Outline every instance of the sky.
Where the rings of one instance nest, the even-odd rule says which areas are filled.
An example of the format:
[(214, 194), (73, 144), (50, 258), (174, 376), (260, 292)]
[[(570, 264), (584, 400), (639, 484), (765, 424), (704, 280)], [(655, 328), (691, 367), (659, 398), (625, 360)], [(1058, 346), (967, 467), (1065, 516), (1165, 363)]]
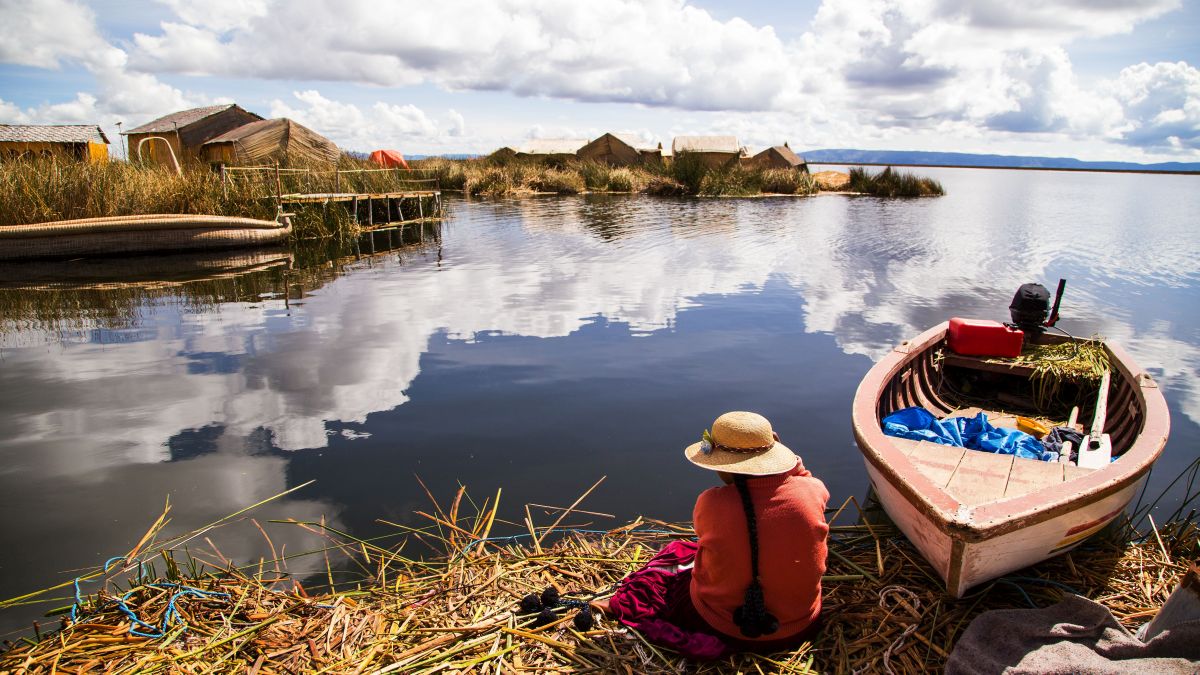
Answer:
[(395, 148), (409, 154), (484, 153), (533, 138), (593, 138), (612, 130), (668, 145), (676, 134), (731, 134), (752, 149), (788, 142), (793, 149), (848, 148), (1034, 155), (1142, 162), (1200, 160), (1200, 0), (804, 0), (796, 2), (684, 0), (441, 0), (435, 3), (401, 0), (0, 0), (0, 123), (100, 123), (110, 135), (179, 109), (230, 102), (266, 117), (288, 117), (327, 136), (349, 151)]

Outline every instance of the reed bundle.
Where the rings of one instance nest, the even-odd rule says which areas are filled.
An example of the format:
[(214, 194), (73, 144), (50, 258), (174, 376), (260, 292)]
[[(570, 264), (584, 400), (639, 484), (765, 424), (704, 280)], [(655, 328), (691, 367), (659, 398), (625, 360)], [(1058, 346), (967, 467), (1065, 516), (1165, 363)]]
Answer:
[[(1094, 398), (1094, 389), (1110, 366), (1109, 355), (1100, 339), (1085, 341), (1072, 341), (1056, 344), (1031, 344), (1026, 346), (1020, 355), (1012, 360), (1012, 364), (1029, 366), (1034, 369), (1029, 378), (1035, 404), (1042, 409), (1049, 409), (1057, 403), (1067, 408), (1074, 404), (1082, 402), (1081, 385), (1093, 385), (1082, 388), (1082, 392)], [(1060, 401), (1068, 384), (1079, 396), (1066, 401)]]
[[(641, 518), (616, 528), (583, 531), (566, 517), (605, 517), (572, 507), (556, 509), (552, 526), (536, 526), (532, 517), (539, 507), (526, 506), (522, 532), (496, 538), (492, 529), (505, 526), (497, 516), (500, 494), (468, 513), (471, 500), (461, 488), (447, 507), (432, 499), (432, 509), (416, 512), (428, 527), (394, 526), (401, 543), (387, 547), (316, 523), (287, 522), (321, 533), (359, 569), (362, 578), (351, 586), (333, 584), (334, 569), (328, 569), (328, 587), (320, 593), (288, 577), (283, 558), (246, 567), (207, 566), (191, 556), (181, 565), (174, 560), (182, 544), (198, 536), (178, 537), (158, 547), (141, 545), (123, 559), (122, 570), (137, 570), (124, 590), (113, 584), (83, 602), (74, 621), (64, 618), (61, 630), (24, 638), (0, 655), (0, 673), (50, 672), (407, 673), (610, 672), (622, 673), (920, 672), (940, 669), (970, 620), (983, 610), (1051, 604), (1065, 592), (1077, 592), (1102, 602), (1129, 629), (1150, 619), (1172, 590), (1190, 558), (1200, 553), (1200, 531), (1192, 520), (1180, 520), (1130, 539), (1102, 540), (1012, 576), (985, 585), (961, 600), (949, 599), (932, 570), (890, 523), (873, 521), (876, 511), (859, 509), (852, 497), (831, 515), (828, 568), (824, 583), (824, 627), (817, 639), (787, 653), (735, 655), (713, 663), (687, 664), (676, 654), (646, 642), (641, 635), (601, 615), (592, 628), (579, 631), (566, 611), (544, 626), (519, 608), (521, 597), (552, 587), (565, 597), (587, 600), (609, 597), (619, 581), (672, 539), (694, 536), (690, 526)], [(405, 544), (431, 544), (439, 554), (421, 560), (404, 555)], [(148, 569), (150, 558), (167, 562), (163, 576)], [(152, 541), (166, 514), (142, 541)], [(152, 631), (166, 633), (158, 639), (137, 636)], [(854, 524), (838, 524), (855, 514)]]

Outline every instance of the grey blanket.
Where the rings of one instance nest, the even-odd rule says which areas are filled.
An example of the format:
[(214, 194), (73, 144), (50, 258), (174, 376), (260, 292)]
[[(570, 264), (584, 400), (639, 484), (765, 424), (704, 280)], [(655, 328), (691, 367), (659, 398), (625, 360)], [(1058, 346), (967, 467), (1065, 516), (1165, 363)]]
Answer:
[(1200, 619), (1181, 623), (1143, 643), (1121, 626), (1104, 606), (1077, 595), (1068, 595), (1056, 605), (1040, 609), (995, 610), (984, 612), (974, 619), (953, 649), (946, 667), (947, 675), (1007, 673), (1067, 674), (1160, 673), (1200, 674)]

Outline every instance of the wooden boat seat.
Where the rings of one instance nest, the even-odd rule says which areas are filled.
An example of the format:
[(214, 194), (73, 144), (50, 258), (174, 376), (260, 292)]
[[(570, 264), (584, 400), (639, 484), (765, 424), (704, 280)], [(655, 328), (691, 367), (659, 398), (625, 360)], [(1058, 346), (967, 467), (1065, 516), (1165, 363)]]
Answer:
[(1034, 373), (1034, 369), (1031, 365), (1014, 363), (1011, 359), (1003, 357), (983, 357), (960, 355), (945, 349), (942, 354), (943, 364), (949, 366), (953, 366), (1006, 374), (1020, 375), (1028, 377)]
[(1072, 465), (1023, 458), (894, 437), (889, 437), (890, 441), (907, 456), (919, 472), (964, 505), (973, 506), (1030, 493), (1051, 485), (1068, 481), (1092, 471)]

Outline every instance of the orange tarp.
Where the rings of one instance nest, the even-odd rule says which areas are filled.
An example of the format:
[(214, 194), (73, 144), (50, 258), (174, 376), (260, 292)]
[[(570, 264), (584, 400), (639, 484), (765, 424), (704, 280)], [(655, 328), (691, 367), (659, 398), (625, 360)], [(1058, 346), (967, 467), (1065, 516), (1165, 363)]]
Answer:
[(399, 151), (395, 150), (376, 150), (371, 153), (369, 157), (370, 161), (386, 168), (401, 167), (405, 169), (409, 168), (405, 159)]

